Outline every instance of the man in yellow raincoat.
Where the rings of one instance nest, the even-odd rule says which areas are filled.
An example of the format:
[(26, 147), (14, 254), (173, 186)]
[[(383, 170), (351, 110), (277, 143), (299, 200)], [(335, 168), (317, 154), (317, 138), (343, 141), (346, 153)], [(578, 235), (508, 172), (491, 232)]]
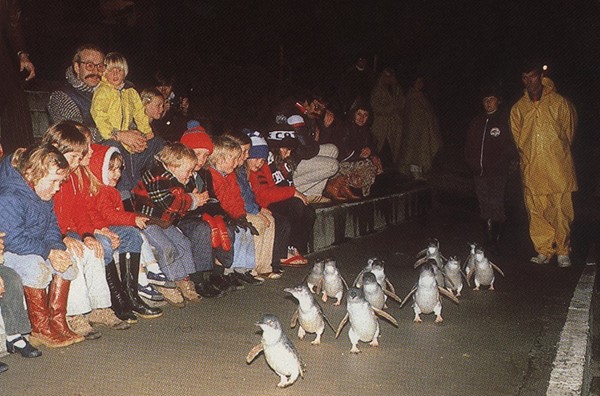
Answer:
[(531, 257), (531, 263), (546, 264), (556, 254), (559, 267), (570, 267), (570, 227), (574, 216), (572, 200), (572, 193), (578, 189), (571, 152), (576, 123), (576, 112), (570, 102), (555, 91), (554, 83), (548, 78), (544, 77), (541, 66), (530, 64), (523, 68), (522, 81), (525, 87), (524, 95), (511, 109), (510, 119), (513, 136), (520, 155), (525, 202), (529, 218), (529, 233), (538, 256)]

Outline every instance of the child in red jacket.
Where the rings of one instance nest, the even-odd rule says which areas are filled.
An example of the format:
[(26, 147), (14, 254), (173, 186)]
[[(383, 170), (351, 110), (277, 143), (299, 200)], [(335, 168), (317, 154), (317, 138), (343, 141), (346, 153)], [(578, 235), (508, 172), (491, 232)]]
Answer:
[[(292, 266), (305, 265), (308, 261), (302, 256), (307, 252), (308, 244), (316, 217), (314, 209), (308, 205), (306, 196), (298, 191), (290, 180), (287, 186), (282, 180), (280, 185), (276, 184), (276, 179), (281, 180), (285, 178), (282, 174), (287, 168), (278, 168), (276, 158), (280, 158), (282, 161), (289, 157), (297, 145), (296, 139), (288, 137), (280, 140), (269, 139), (271, 151), (257, 158), (250, 158), (246, 161), (251, 185), (258, 203), (262, 207), (266, 207), (272, 212), (287, 218), (291, 225), (290, 244), (288, 258), (282, 261), (282, 265)], [(273, 167), (268, 166), (267, 160)]]
[(239, 142), (227, 136), (220, 136), (213, 139), (214, 149), (208, 160), (209, 164), (210, 178), (208, 189), (213, 191), (221, 206), (230, 218), (236, 229), (233, 248), (234, 254), (233, 263), (230, 269), (225, 269), (226, 273), (230, 272), (244, 283), (255, 284), (263, 283), (264, 279), (253, 275), (256, 265), (255, 249), (253, 235), (258, 235), (258, 231), (247, 219), (245, 205), (235, 171), (239, 164), (242, 152)]
[[(138, 293), (138, 279), (139, 275), (141, 246), (143, 241), (139, 229), (144, 229), (149, 218), (125, 211), (119, 192), (115, 187), (121, 176), (121, 168), (123, 164), (123, 159), (118, 149), (114, 147), (92, 144), (93, 152), (89, 167), (93, 177), (97, 179), (99, 185), (96, 194), (91, 195), (90, 216), (95, 229), (101, 230), (106, 229), (118, 235), (120, 242), (118, 248), (110, 251), (118, 250), (121, 279), (118, 274), (115, 261), (111, 260), (106, 266), (106, 276), (111, 294), (112, 308), (120, 319), (135, 322), (136, 318), (133, 312), (144, 318), (155, 318), (162, 315), (162, 310), (148, 306), (140, 297)], [(104, 249), (111, 249), (106, 245)]]

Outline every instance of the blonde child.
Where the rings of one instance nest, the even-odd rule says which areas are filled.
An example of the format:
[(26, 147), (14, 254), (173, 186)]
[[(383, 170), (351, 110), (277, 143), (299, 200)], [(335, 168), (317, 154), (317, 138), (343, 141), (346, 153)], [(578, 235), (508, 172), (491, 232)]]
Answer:
[(213, 139), (214, 147), (213, 153), (208, 157), (210, 176), (209, 191), (213, 191), (225, 211), (235, 226), (235, 235), (233, 248), (234, 252), (234, 259), (231, 268), (224, 272), (230, 272), (242, 282), (250, 284), (261, 284), (265, 279), (254, 275), (256, 264), (256, 256), (253, 235), (259, 236), (259, 232), (252, 223), (248, 221), (245, 205), (234, 170), (240, 165), (242, 156), (242, 149), (239, 142), (228, 136), (220, 136)]
[(101, 81), (94, 92), (90, 111), (99, 132), (105, 144), (117, 147), (124, 157), (124, 171), (118, 187), (127, 209), (131, 210), (130, 192), (139, 180), (142, 169), (150, 167), (154, 156), (165, 145), (162, 139), (155, 138), (146, 115), (140, 96), (131, 83), (125, 80), (128, 73), (128, 65), (125, 57), (121, 53), (112, 52), (105, 55), (105, 63), (106, 67)]
[(170, 304), (180, 307), (185, 305), (184, 299), (188, 301), (196, 301), (201, 298), (194, 289), (194, 285), (189, 279), (189, 274), (196, 272), (191, 250), (191, 241), (174, 225), (189, 211), (198, 207), (202, 198), (195, 188), (190, 178), (197, 162), (194, 152), (180, 143), (167, 144), (157, 155), (155, 165), (144, 173), (141, 180), (133, 191), (136, 211), (150, 218), (149, 224), (143, 231), (149, 242), (156, 250), (159, 266), (168, 279), (175, 282), (177, 289), (170, 289), (158, 286), (159, 290)]
[(85, 338), (70, 331), (66, 322), (66, 306), (71, 282), (76, 276), (78, 271), (72, 256), (66, 249), (53, 209), (52, 199), (69, 173), (69, 164), (63, 155), (53, 146), (45, 145), (26, 149), (20, 149), (0, 163), (0, 205), (3, 209), (3, 218), (0, 224), (0, 233), (5, 233), (4, 242), (4, 264), (17, 272), (21, 278), (32, 329), (29, 341), (35, 345), (44, 345), (48, 347), (64, 347), (83, 340)]

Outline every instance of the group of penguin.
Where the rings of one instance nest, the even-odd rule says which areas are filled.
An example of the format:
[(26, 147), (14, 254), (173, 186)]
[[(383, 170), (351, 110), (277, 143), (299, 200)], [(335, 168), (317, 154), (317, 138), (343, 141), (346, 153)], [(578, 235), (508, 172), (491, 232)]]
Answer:
[[(301, 285), (283, 289), (298, 300), (298, 307), (292, 316), (291, 328), (298, 326), (298, 338), (303, 339), (307, 333), (316, 334), (316, 338), (310, 344), (319, 345), (326, 325), (336, 332), (337, 339), (344, 326), (350, 321), (348, 335), (352, 345), (351, 353), (359, 353), (358, 341), (367, 342), (374, 347), (379, 346), (378, 339), (380, 331), (377, 315), (384, 318), (398, 328), (398, 321), (384, 310), (389, 296), (403, 307), (412, 295), (415, 322), (421, 322), (420, 314), (434, 313), (436, 317), (435, 322), (440, 324), (443, 320), (441, 313), (441, 294), (458, 304), (458, 298), (463, 288), (463, 279), (470, 287), (470, 280), (474, 280), (475, 286), (474, 290), (479, 290), (481, 286), (489, 286), (489, 290), (494, 290), (495, 271), (504, 276), (503, 271), (486, 257), (483, 248), (474, 243), (470, 244), (470, 253), (462, 266), (456, 257), (445, 258), (440, 251), (438, 239), (431, 239), (426, 248), (419, 252), (414, 267), (420, 269), (418, 281), (405, 298), (401, 299), (397, 296), (394, 287), (385, 274), (383, 260), (371, 257), (350, 288), (341, 275), (334, 259), (317, 259)], [(261, 343), (252, 348), (246, 358), (248, 365), (263, 351), (268, 365), (281, 377), (277, 386), (283, 388), (293, 384), (299, 377), (304, 375), (305, 366), (293, 344), (286, 335), (278, 318), (271, 314), (266, 314), (255, 324), (262, 329)], [(347, 290), (347, 312), (335, 331), (314, 296), (322, 293), (322, 301), (326, 302), (330, 298), (336, 298), (334, 305), (339, 306), (345, 290)]]

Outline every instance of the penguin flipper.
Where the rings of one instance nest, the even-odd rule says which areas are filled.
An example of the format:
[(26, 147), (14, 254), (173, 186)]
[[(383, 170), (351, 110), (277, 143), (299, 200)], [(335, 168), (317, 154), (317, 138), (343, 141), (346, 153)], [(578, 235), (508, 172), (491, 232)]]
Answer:
[(349, 289), (348, 285), (344, 278), (340, 275), (340, 277), (347, 291)]
[(418, 268), (418, 267), (426, 262), (427, 262), (427, 257), (424, 257), (418, 260), (414, 263), (414, 268)]
[(459, 304), (459, 301), (457, 297), (453, 294), (444, 288), (443, 288), (439, 286), (438, 287), (439, 292), (450, 299), (457, 304)]
[(349, 319), (349, 315), (347, 312), (346, 314), (338, 326), (338, 328), (336, 332), (336, 337), (334, 338), (338, 338), (341, 331), (346, 323), (347, 323)]
[(403, 307), (408, 300), (410, 296), (411, 296), (416, 292), (417, 288), (416, 285), (407, 295), (404, 299), (401, 304), (401, 308)]
[(353, 283), (353, 287), (357, 287), (358, 284), (362, 284), (362, 280), (365, 269), (364, 269), (360, 271), (360, 272), (355, 279)]
[(323, 277), (321, 277), (321, 278), (317, 284), (316, 287), (316, 295), (319, 295), (321, 293), (323, 282)]
[(492, 267), (493, 268), (504, 277), (505, 277), (505, 274), (504, 273), (497, 265), (490, 261), (490, 264)]
[(291, 319), (290, 326), (292, 328), (296, 327), (298, 319), (299, 311), (299, 309), (296, 309), (293, 314)]
[(470, 279), (471, 279), (475, 271), (475, 268), (477, 267), (473, 267), (469, 272), (467, 275), (467, 281), (468, 285), (470, 283)]
[(385, 279), (385, 283), (388, 288), (389, 286), (390, 291), (395, 294), (396, 292), (395, 288), (392, 283), (391, 283), (387, 277)]
[(248, 364), (250, 364), (262, 351), (263, 353), (264, 347), (262, 343), (261, 343), (252, 348), (248, 354), (246, 358), (247, 365)]
[(336, 330), (330, 322), (326, 315), (322, 312), (321, 313), (321, 314), (324, 320), (331, 329), (335, 332), (336, 332)]
[(399, 327), (397, 320), (391, 315), (388, 313), (384, 311), (374, 307), (372, 307), (373, 311), (378, 315), (384, 318), (394, 325), (394, 326)]
[(418, 258), (424, 255), (426, 255), (427, 251), (427, 247), (426, 249), (424, 249), (417, 253), (418, 254), (414, 257)]
[(385, 294), (389, 297), (393, 299), (400, 304), (402, 304), (402, 299), (393, 292), (385, 289), (383, 289), (384, 294)]
[(472, 285), (470, 285), (470, 281), (467, 277), (467, 276), (463, 270), (461, 268), (460, 273), (461, 275), (466, 282), (469, 287)]

